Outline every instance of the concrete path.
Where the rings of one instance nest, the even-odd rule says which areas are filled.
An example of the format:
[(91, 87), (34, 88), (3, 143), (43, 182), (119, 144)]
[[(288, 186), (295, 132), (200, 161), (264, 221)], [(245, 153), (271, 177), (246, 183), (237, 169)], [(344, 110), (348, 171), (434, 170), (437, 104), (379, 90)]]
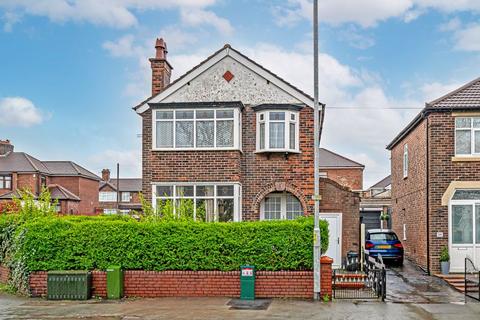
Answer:
[(465, 301), (464, 295), (451, 287), (443, 280), (433, 276), (429, 276), (420, 269), (409, 262), (405, 261), (404, 266), (399, 268), (395, 267), (387, 269), (387, 301), (399, 303), (461, 303)]

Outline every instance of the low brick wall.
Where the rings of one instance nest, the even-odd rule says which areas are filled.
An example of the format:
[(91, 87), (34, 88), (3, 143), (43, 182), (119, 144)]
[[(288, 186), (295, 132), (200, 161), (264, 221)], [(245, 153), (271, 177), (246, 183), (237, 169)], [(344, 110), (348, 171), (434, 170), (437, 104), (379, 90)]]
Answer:
[(3, 265), (0, 265), (0, 283), (6, 284), (8, 281), (10, 276), (10, 272), (9, 268)]
[[(127, 270), (124, 274), (124, 296), (129, 297), (211, 297), (215, 296), (240, 297), (240, 271), (227, 272), (217, 271), (165, 271), (161, 272), (153, 271)], [(313, 271), (257, 271), (256, 278), (255, 296), (259, 298), (282, 298), (286, 297), (301, 298), (313, 298)], [(41, 271), (30, 274), (30, 292), (33, 297), (45, 296), (47, 292), (47, 272)], [(321, 280), (322, 296), (326, 294), (332, 296), (332, 259), (322, 256), (322, 267)], [(93, 271), (92, 278), (93, 295), (99, 297), (106, 297), (106, 271)]]

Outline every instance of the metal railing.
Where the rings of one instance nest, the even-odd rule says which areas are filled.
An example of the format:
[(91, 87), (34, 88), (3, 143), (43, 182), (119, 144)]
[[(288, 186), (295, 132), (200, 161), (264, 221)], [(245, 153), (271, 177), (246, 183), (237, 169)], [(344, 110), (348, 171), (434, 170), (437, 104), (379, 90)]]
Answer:
[(464, 279), (465, 297), (468, 297), (480, 301), (480, 272), (475, 266), (472, 260), (468, 256), (465, 259), (465, 264)]
[(385, 302), (386, 292), (386, 270), (381, 256), (377, 259), (370, 257), (365, 259), (363, 271), (334, 270), (332, 282), (333, 286), (333, 298), (340, 299), (380, 299)]

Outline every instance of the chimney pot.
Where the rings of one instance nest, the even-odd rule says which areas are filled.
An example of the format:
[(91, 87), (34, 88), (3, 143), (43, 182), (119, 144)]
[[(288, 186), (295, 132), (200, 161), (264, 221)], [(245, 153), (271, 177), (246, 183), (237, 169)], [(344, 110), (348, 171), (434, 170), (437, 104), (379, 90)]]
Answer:
[(11, 143), (10, 140), (6, 139), (7, 140), (0, 140), (0, 156), (5, 156), (14, 151), (14, 147)]
[(102, 179), (103, 181), (107, 181), (107, 183), (110, 179), (110, 170), (108, 169), (103, 169), (102, 172)]

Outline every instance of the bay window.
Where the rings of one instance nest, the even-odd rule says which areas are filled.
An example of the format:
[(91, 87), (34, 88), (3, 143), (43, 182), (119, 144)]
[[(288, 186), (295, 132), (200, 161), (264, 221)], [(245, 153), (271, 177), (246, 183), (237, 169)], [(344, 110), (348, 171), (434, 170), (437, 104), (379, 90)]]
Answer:
[(155, 150), (167, 150), (212, 149), (240, 149), (240, 111), (237, 109), (225, 109), (203, 109), (189, 110), (185, 109), (163, 110), (154, 110), (153, 124), (154, 128), (153, 140), (153, 146)]
[(221, 222), (240, 221), (240, 184), (223, 184), (208, 183), (186, 184), (173, 184), (158, 184), (153, 186), (153, 205), (160, 214), (172, 214), (179, 219), (184, 218), (192, 218), (197, 221), (214, 222)]
[(299, 152), (299, 126), (298, 121), (299, 113), (295, 111), (275, 110), (267, 110), (269, 111), (257, 112), (257, 151), (262, 152)]
[(480, 117), (456, 117), (455, 120), (455, 155), (460, 156), (480, 156)]

